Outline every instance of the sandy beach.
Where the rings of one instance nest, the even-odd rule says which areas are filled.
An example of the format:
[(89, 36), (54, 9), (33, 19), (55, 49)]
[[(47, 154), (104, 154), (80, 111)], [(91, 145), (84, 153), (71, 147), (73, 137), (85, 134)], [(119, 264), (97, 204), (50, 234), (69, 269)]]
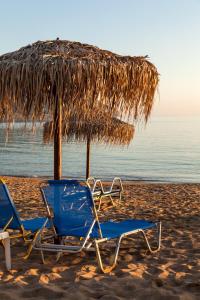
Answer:
[[(161, 252), (154, 254), (149, 254), (140, 235), (136, 235), (129, 239), (124, 239), (120, 252), (118, 264), (113, 272), (105, 275), (98, 271), (95, 254), (91, 253), (68, 254), (61, 257), (60, 261), (56, 263), (54, 254), (45, 254), (46, 264), (42, 264), (39, 252), (33, 251), (27, 262), (22, 259), (26, 249), (20, 240), (12, 241), (12, 269), (9, 273), (5, 267), (3, 249), (0, 250), (0, 300), (21, 299), (106, 299), (112, 300), (116, 299), (180, 299), (184, 300), (191, 299), (200, 299), (200, 184), (171, 184), (139, 183), (129, 182), (124, 184), (125, 191), (122, 200), (118, 201), (115, 207), (106, 210), (107, 202), (104, 203), (100, 212), (100, 219), (111, 219), (121, 220), (129, 218), (142, 218), (162, 221), (162, 243)], [(39, 189), (45, 182), (39, 179), (5, 177), (3, 176), (22, 218), (28, 218), (36, 216), (43, 216), (45, 211), (43, 205)], [(104, 250), (107, 262), (112, 254), (110, 250)]]

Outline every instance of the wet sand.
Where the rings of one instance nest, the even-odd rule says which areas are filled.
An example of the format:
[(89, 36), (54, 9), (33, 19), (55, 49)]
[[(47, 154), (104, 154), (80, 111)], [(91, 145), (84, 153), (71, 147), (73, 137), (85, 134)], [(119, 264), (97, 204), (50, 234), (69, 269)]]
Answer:
[[(162, 244), (161, 251), (155, 254), (148, 253), (141, 235), (136, 235), (129, 239), (123, 240), (117, 267), (109, 274), (99, 273), (94, 252), (62, 255), (60, 261), (56, 263), (54, 254), (45, 254), (46, 264), (42, 264), (39, 252), (33, 251), (30, 257), (26, 262), (22, 258), (26, 250), (20, 240), (12, 241), (12, 269), (9, 273), (5, 268), (3, 249), (0, 250), (0, 300), (21, 299), (107, 299), (111, 300), (118, 299), (160, 299), (164, 300), (171, 299), (200, 299), (200, 184), (171, 184), (139, 183), (127, 182), (124, 186), (125, 191), (121, 201), (116, 200), (116, 206), (107, 210), (105, 209), (110, 203), (104, 201), (99, 217), (104, 220), (111, 218), (115, 220), (121, 220), (129, 218), (142, 218), (162, 221)], [(43, 205), (39, 187), (46, 183), (39, 179), (3, 177), (6, 182), (22, 218), (30, 218), (36, 216), (43, 216), (45, 212)], [(108, 263), (113, 252), (104, 249), (105, 259)]]

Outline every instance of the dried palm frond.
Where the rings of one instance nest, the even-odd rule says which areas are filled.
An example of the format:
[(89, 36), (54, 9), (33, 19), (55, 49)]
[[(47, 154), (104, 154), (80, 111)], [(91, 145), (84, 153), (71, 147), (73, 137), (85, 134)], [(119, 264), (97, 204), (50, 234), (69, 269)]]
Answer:
[(53, 114), (58, 102), (62, 105), (63, 118), (63, 122), (67, 122), (69, 115), (76, 111), (77, 115), (80, 111), (82, 119), (89, 110), (92, 116), (95, 107), (100, 109), (102, 106), (108, 111), (127, 115), (136, 119), (144, 117), (146, 121), (150, 114), (153, 103), (155, 91), (158, 83), (158, 73), (154, 65), (147, 60), (147, 57), (139, 57), (123, 56), (85, 44), (63, 40), (54, 40), (50, 41), (39, 41), (13, 52), (0, 56), (0, 119), (10, 122), (15, 118), (15, 114), (22, 114), (26, 120), (42, 120), (46, 114)]
[[(83, 121), (77, 120), (75, 116), (72, 116), (67, 123), (63, 123), (62, 128), (62, 138), (68, 142), (72, 141), (85, 142), (89, 139), (90, 141), (98, 142), (108, 144), (125, 145), (129, 145), (134, 135), (134, 126), (124, 122), (116, 118), (112, 118), (108, 124), (108, 117), (103, 117), (98, 119), (93, 117), (93, 119), (89, 118)], [(53, 134), (54, 126), (53, 121), (44, 123), (43, 139), (44, 143), (48, 143), (53, 142)]]

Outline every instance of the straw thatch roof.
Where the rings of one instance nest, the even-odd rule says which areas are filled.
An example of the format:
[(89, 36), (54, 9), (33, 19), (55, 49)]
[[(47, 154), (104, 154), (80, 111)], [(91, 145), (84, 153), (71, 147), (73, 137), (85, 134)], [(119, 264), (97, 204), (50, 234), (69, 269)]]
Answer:
[(81, 43), (62, 40), (53, 40), (51, 41), (39, 41), (13, 52), (0, 56), (0, 118), (10, 122), (15, 116), (15, 113), (22, 113), (25, 118), (30, 120), (43, 119), (44, 115), (54, 113), (58, 101), (62, 101), (63, 115), (64, 122), (68, 118), (68, 114), (75, 110), (78, 112), (81, 106), (83, 112), (103, 105), (108, 110), (117, 111), (135, 118), (143, 116), (146, 120), (150, 113), (152, 106), (155, 92), (158, 82), (158, 73), (154, 65), (148, 61), (146, 57), (141, 57), (121, 56), (108, 51), (102, 50), (96, 47)]
[[(95, 142), (99, 142), (107, 144), (125, 145), (129, 145), (134, 135), (134, 126), (124, 122), (116, 118), (112, 118), (108, 124), (108, 117), (103, 114), (99, 113), (96, 117), (91, 119), (91, 117), (83, 121), (77, 120), (76, 116), (70, 116), (68, 123), (62, 124), (62, 134), (63, 138), (68, 142), (76, 140), (76, 141), (83, 142), (87, 141), (89, 139)], [(43, 140), (46, 144), (53, 141), (53, 121), (44, 123)]]

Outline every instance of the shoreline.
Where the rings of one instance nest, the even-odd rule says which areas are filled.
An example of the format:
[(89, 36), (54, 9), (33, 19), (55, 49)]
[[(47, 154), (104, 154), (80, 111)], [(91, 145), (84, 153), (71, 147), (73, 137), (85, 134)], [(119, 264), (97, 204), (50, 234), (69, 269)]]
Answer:
[[(123, 179), (123, 177), (117, 176), (115, 177), (120, 177), (124, 184), (163, 184), (188, 185), (200, 185), (200, 182), (189, 182), (173, 181), (169, 181), (149, 180), (131, 179)], [(44, 180), (48, 180), (53, 179), (53, 176), (39, 176), (21, 175), (8, 175), (2, 174), (4, 175), (0, 175), (0, 179), (2, 177), (16, 178), (35, 179)], [(82, 178), (62, 176), (62, 179), (76, 179), (82, 182), (87, 180), (83, 178)], [(95, 177), (96, 179), (100, 179), (104, 182), (113, 182), (111, 181), (115, 178), (109, 178)]]

